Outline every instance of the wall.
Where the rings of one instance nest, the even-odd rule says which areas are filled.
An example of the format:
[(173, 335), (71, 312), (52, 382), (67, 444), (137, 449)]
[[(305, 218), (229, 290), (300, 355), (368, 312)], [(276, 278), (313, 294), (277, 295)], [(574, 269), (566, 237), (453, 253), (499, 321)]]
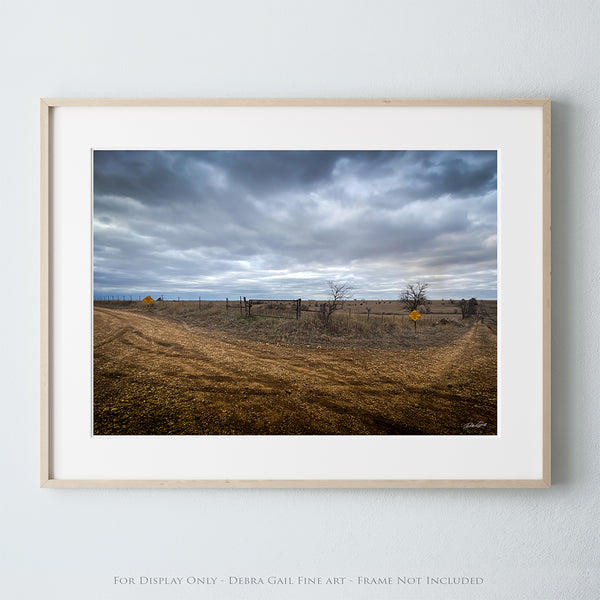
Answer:
[[(0, 9), (0, 71), (3, 84), (0, 145), (2, 293), (0, 303), (2, 414), (2, 505), (0, 587), (9, 598), (468, 598), (555, 599), (600, 597), (598, 395), (599, 310), (600, 282), (598, 275), (600, 95), (600, 4), (588, 0), (421, 1), (174, 1), (19, 2), (7, 0)], [(179, 96), (510, 97), (547, 96), (553, 99), (553, 487), (548, 490), (241, 490), (39, 490), (38, 485), (38, 230), (38, 100), (44, 96)], [(181, 576), (401, 575), (478, 576), (485, 580), (480, 586), (321, 586), (311, 589), (294, 586), (122, 586), (113, 584), (113, 576)]]

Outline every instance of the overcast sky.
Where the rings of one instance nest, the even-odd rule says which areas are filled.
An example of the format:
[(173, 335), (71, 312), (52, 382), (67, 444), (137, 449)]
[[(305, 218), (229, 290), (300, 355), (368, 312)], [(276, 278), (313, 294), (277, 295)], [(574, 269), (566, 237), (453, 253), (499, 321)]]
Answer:
[(94, 151), (94, 296), (164, 294), (169, 298), (235, 298), (241, 295), (256, 298), (325, 298), (328, 279), (350, 282), (355, 298), (396, 299), (407, 283), (419, 280), (430, 283), (430, 298), (497, 298), (497, 159), (495, 151), (389, 151), (103, 151)]

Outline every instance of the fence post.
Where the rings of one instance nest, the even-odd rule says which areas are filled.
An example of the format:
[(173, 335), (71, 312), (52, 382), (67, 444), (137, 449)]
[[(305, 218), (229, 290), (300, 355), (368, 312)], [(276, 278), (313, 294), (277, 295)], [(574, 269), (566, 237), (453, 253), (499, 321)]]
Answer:
[(299, 320), (301, 316), (301, 300), (300, 297), (297, 301), (296, 314), (296, 320)]
[(229, 301), (227, 297), (226, 299), (226, 311), (230, 310), (229, 309)]
[(249, 316), (249, 309), (246, 297), (243, 297), (244, 303), (244, 316), (247, 317)]
[(239, 304), (240, 310), (240, 316), (243, 316), (242, 307), (242, 297), (240, 296)]

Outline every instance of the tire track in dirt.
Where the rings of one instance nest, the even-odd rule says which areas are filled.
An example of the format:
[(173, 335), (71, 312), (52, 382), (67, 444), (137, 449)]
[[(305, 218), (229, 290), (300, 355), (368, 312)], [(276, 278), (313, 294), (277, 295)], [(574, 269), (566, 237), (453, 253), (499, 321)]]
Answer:
[[(484, 333), (490, 331), (474, 325), (456, 342), (441, 347), (398, 351), (340, 348), (332, 349), (300, 348), (238, 339), (221, 332), (192, 329), (161, 317), (141, 315), (130, 311), (96, 307), (94, 313), (94, 397), (95, 433), (100, 434), (211, 434), (234, 433), (259, 434), (394, 434), (495, 433), (495, 379), (489, 375), (495, 373), (496, 341)], [(463, 424), (484, 418), (489, 425), (486, 431), (464, 431)], [(481, 381), (483, 371), (487, 380)]]

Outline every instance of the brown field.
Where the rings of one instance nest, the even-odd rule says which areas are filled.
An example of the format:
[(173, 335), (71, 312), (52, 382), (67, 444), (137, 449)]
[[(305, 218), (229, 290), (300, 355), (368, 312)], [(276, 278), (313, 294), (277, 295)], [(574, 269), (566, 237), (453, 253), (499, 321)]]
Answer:
[[(316, 313), (304, 312), (300, 320), (241, 316), (237, 302), (225, 311), (225, 302), (156, 302), (148, 308), (140, 302), (96, 302), (94, 313), (94, 434), (171, 435), (242, 434), (329, 434), (488, 435), (496, 433), (496, 301), (480, 302), (480, 315), (462, 321), (458, 305), (434, 300), (417, 324), (417, 331), (398, 301), (349, 301), (325, 330)], [(311, 301), (302, 304), (311, 310)]]

